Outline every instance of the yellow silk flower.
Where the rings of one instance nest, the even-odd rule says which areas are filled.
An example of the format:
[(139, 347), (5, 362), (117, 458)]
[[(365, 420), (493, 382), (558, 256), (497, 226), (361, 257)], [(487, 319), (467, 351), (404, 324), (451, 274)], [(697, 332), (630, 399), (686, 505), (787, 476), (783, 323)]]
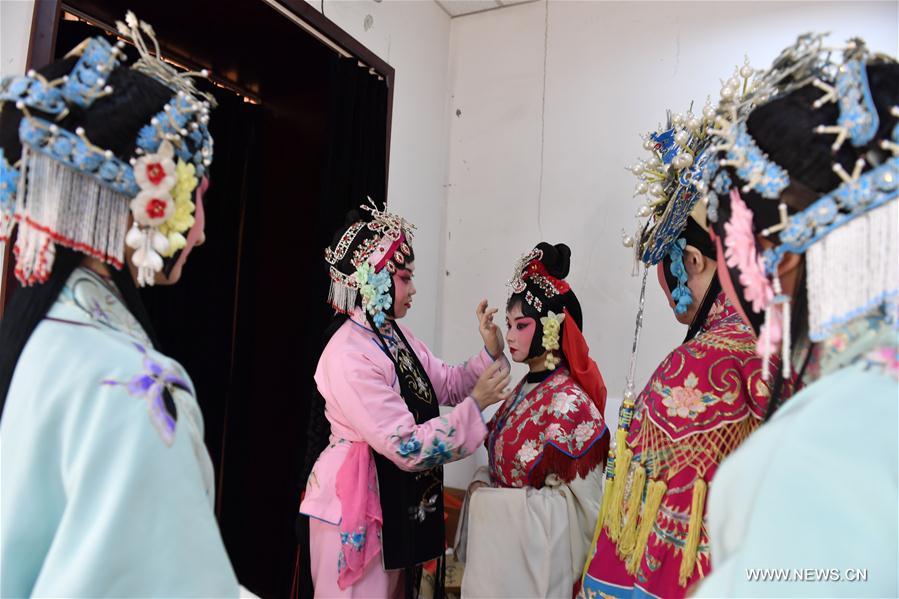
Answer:
[(183, 233), (191, 228), (195, 221), (193, 214), (195, 210), (195, 205), (192, 199), (192, 194), (198, 183), (193, 164), (178, 160), (176, 167), (176, 182), (172, 190), (172, 197), (175, 203), (175, 209), (172, 217), (159, 226), (160, 233), (167, 237), (169, 244), (168, 250), (162, 255), (169, 258), (186, 245), (186, 240)]

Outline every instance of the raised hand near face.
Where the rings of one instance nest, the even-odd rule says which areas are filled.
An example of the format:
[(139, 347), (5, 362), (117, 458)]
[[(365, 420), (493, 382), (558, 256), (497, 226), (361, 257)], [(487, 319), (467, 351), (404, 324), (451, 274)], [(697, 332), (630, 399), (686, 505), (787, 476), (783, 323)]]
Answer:
[(494, 323), (493, 318), (497, 311), (497, 308), (489, 308), (487, 300), (483, 299), (478, 305), (475, 312), (479, 322), (479, 330), (485, 344), (486, 349), (494, 359), (498, 359), (504, 350), (504, 339), (498, 326)]

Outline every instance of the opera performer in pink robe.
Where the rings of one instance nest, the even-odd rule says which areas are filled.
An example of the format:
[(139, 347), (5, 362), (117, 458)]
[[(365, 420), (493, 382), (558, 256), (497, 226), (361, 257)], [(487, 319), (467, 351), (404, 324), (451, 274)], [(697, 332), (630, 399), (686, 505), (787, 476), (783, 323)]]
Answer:
[[(443, 464), (466, 457), (485, 441), (487, 430), (481, 410), (508, 397), (508, 363), (502, 356), (504, 343), (485, 299), (476, 310), (485, 347), (462, 365), (450, 366), (441, 361), (407, 328), (396, 323), (410, 310), (415, 292), (411, 225), (400, 217), (371, 206), (364, 218), (355, 219), (335, 236), (335, 244), (324, 252), (332, 280), (329, 301), (338, 313), (329, 331), (332, 335), (318, 363), (315, 379), (319, 396), (310, 418), (326, 418), (331, 435), (308, 477), (300, 512), (309, 517), (310, 568), (316, 597), (395, 597), (418, 587), (421, 564), (444, 556)], [(441, 416), (438, 406), (453, 406), (452, 410)]]

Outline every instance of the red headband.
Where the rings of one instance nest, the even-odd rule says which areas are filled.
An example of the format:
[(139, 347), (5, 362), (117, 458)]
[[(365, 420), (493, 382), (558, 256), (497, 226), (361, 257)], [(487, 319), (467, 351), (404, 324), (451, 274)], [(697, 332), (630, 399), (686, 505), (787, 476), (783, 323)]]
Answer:
[[(401, 245), (406, 239), (405, 234), (401, 233), (399, 237), (390, 243), (386, 248), (382, 248), (384, 252), (373, 265), (376, 272), (379, 272), (397, 252)], [(376, 250), (372, 257), (376, 259), (378, 250)]]
[(565, 281), (557, 278), (549, 274), (544, 264), (537, 260), (532, 260), (525, 268), (521, 278), (525, 280), (540, 276), (546, 279), (553, 287), (558, 294), (563, 294), (570, 291), (570, 285)]

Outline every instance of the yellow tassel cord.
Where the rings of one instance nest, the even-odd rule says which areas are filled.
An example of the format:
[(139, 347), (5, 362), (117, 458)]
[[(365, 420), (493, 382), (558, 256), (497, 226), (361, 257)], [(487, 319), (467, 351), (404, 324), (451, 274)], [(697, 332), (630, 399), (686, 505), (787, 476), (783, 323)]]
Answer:
[(598, 539), (599, 534), (607, 518), (610, 500), (610, 496), (614, 493), (615, 483), (615, 478), (609, 478), (603, 488), (603, 493), (601, 502), (600, 511), (595, 531), (595, 537)]
[(609, 500), (615, 485), (615, 481), (613, 471), (615, 459), (615, 449), (612, 448), (609, 454), (606, 468), (612, 470), (611, 475), (607, 474), (602, 491), (601, 505), (595, 527), (591, 545), (589, 547), (588, 556), (584, 565), (581, 577), (582, 584), (590, 564), (596, 552), (597, 544), (603, 528), (608, 508)]
[(612, 495), (608, 509), (607, 525), (610, 538), (617, 543), (621, 529), (621, 511), (628, 473), (633, 453), (626, 443), (627, 430), (617, 429), (616, 434), (616, 442), (617, 452), (615, 468), (615, 482)]
[(625, 514), (625, 522), (622, 528), (617, 547), (617, 553), (622, 560), (626, 560), (634, 548), (636, 541), (637, 522), (643, 498), (643, 493), (646, 480), (646, 469), (637, 463), (634, 468), (634, 472), (627, 504), (627, 510)]
[(594, 535), (597, 541), (601, 530), (605, 521), (608, 509), (610, 496), (612, 495), (615, 484), (614, 473), (614, 466), (616, 458), (616, 451), (614, 447), (610, 449), (606, 465), (606, 474), (602, 490), (602, 496), (599, 514)]
[(649, 537), (657, 518), (661, 503), (667, 491), (667, 484), (663, 481), (651, 481), (648, 484), (639, 527), (637, 532), (635, 545), (628, 559), (627, 570), (629, 574), (635, 575), (641, 563), (643, 555), (647, 546)]
[(703, 520), (704, 507), (707, 490), (707, 484), (702, 478), (697, 478), (693, 491), (690, 517), (687, 538), (685, 543), (679, 575), (679, 583), (681, 587), (686, 587), (688, 581), (692, 575), (696, 562)]

